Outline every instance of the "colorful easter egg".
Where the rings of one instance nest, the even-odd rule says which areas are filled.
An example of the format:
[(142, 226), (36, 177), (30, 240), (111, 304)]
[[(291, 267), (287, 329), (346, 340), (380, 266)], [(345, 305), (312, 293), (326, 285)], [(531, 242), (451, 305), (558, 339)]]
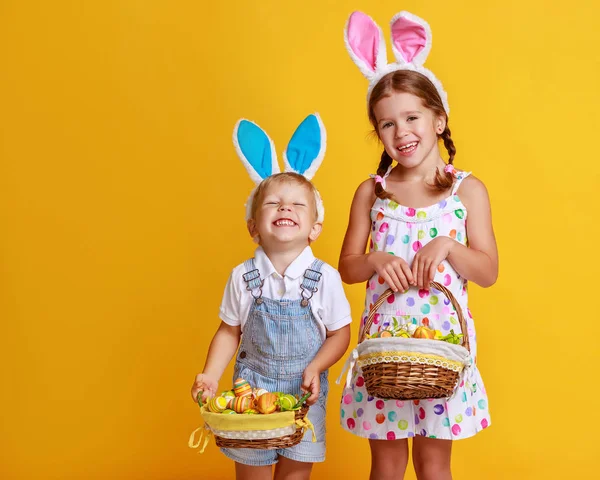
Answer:
[(238, 413), (242, 413), (251, 408), (253, 403), (251, 397), (247, 395), (243, 396), (239, 396), (232, 400), (230, 407), (232, 409)]
[(293, 395), (289, 394), (286, 394), (281, 396), (278, 400), (279, 406), (282, 411), (286, 411), (290, 410), (295, 406), (298, 401)]
[(254, 389), (253, 390), (253, 395), (256, 399), (257, 398), (264, 394), (269, 392), (265, 389), (263, 388), (256, 388)]
[(228, 409), (227, 409), (223, 411), (222, 414), (237, 414), (234, 410)]
[(247, 414), (260, 414), (260, 413), (257, 409), (251, 408), (246, 410), (242, 413)]
[(269, 414), (274, 412), (277, 408), (278, 395), (271, 393), (267, 392), (257, 398), (256, 403), (256, 408), (263, 414)]
[(212, 397), (208, 403), (207, 407), (210, 412), (216, 413), (220, 413), (227, 409), (228, 400), (226, 398), (222, 397), (218, 396), (220, 397)]
[(241, 378), (238, 378), (234, 383), (234, 389), (233, 389), (236, 397), (246, 396), (252, 394), (252, 389), (249, 383), (245, 380)]

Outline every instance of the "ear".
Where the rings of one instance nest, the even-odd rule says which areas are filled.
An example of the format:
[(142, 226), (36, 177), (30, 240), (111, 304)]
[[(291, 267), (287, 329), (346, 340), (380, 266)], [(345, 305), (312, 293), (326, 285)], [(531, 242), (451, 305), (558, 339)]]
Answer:
[(267, 177), (280, 171), (277, 161), (275, 149), (273, 143), (266, 133), (257, 124), (245, 119), (241, 119), (236, 123), (233, 133), (233, 140), (236, 151), (254, 183), (257, 184)]
[(307, 116), (293, 134), (283, 155), (286, 172), (295, 172), (300, 174), (310, 180), (315, 174), (321, 164), (325, 154), (326, 146), (326, 133), (325, 128), (318, 114), (315, 113)]
[(402, 11), (394, 16), (390, 22), (391, 30), (392, 48), (396, 58), (399, 63), (411, 63), (415, 65), (422, 66), (426, 59), (431, 49), (431, 30), (427, 22), (420, 18), (408, 12)]
[(387, 63), (387, 58), (385, 42), (381, 29), (369, 16), (360, 11), (356, 11), (351, 14), (345, 27), (344, 33), (345, 45), (353, 61), (358, 67), (365, 77), (371, 79), (374, 75), (376, 71), (382, 69)]
[(446, 118), (444, 115), (440, 115), (435, 118), (434, 123), (434, 127), (437, 135), (441, 135), (444, 131), (447, 123)]
[(322, 224), (320, 223), (315, 223), (311, 229), (311, 231), (309, 235), (309, 242), (313, 242), (320, 236), (322, 229)]
[(259, 235), (256, 227), (256, 223), (254, 219), (249, 219), (247, 222), (247, 228), (250, 235), (256, 243), (259, 243)]

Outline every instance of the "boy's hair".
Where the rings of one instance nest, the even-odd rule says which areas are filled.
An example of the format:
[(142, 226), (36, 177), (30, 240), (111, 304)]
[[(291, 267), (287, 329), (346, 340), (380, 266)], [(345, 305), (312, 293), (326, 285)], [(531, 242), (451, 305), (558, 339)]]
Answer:
[[(448, 163), (452, 164), (456, 151), (448, 124), (448, 117), (444, 109), (442, 100), (435, 86), (427, 77), (417, 72), (409, 70), (397, 70), (386, 75), (376, 84), (371, 93), (368, 104), (368, 113), (369, 119), (378, 135), (377, 122), (374, 113), (374, 106), (383, 98), (389, 96), (393, 93), (409, 93), (420, 98), (424, 106), (432, 111), (435, 115), (444, 117), (446, 121), (445, 130), (437, 137), (442, 139), (449, 155)], [(436, 170), (434, 185), (438, 190), (445, 190), (453, 185), (453, 174)], [(393, 160), (384, 149), (378, 168), (377, 174), (383, 177)], [(381, 183), (376, 183), (375, 190), (377, 197), (384, 199), (393, 197), (384, 189)]]
[(308, 191), (313, 193), (312, 199), (314, 210), (314, 217), (316, 221), (318, 219), (317, 200), (319, 198), (319, 194), (312, 182), (302, 175), (294, 172), (284, 172), (271, 175), (263, 180), (257, 187), (253, 195), (251, 206), (251, 214), (250, 218), (255, 219), (256, 217), (256, 213), (263, 200), (265, 192), (270, 185), (290, 182), (305, 187)]

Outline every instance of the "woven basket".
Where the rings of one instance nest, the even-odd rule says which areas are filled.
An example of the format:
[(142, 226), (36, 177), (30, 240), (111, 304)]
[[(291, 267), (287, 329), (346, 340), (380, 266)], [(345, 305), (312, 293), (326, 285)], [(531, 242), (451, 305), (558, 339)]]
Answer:
[[(359, 337), (358, 354), (358, 364), (362, 369), (367, 391), (371, 396), (387, 399), (409, 400), (450, 397), (453, 393), (461, 373), (470, 355), (470, 349), (466, 322), (461, 308), (453, 294), (445, 286), (433, 281), (430, 285), (444, 294), (452, 304), (458, 317), (463, 336), (463, 345), (455, 345), (439, 340), (391, 337), (364, 340), (371, 327), (375, 313), (387, 298), (394, 293), (391, 289), (386, 290), (372, 307)], [(423, 352), (420, 348), (428, 351)]]
[[(281, 449), (291, 447), (300, 443), (304, 434), (304, 428), (294, 424), (295, 429), (294, 433), (274, 438), (260, 439), (250, 439), (228, 438), (220, 436), (213, 431), (217, 447), (228, 448), (245, 448), (266, 450), (273, 449)], [(303, 420), (308, 413), (309, 407), (304, 404), (300, 409), (294, 412), (295, 416), (295, 420)], [(235, 422), (235, 415), (230, 415), (231, 420)], [(269, 415), (278, 415), (276, 412)]]

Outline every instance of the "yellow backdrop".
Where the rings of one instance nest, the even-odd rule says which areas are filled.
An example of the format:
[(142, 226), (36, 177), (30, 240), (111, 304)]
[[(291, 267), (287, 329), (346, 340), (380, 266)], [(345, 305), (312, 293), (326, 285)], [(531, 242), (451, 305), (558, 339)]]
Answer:
[[(253, 246), (245, 230), (242, 207), (252, 185), (231, 146), (233, 123), (242, 115), (264, 125), (281, 152), (299, 121), (309, 112), (320, 111), (329, 135), (327, 158), (315, 178), (327, 208), (326, 228), (314, 248), (317, 255), (336, 266), (353, 190), (376, 166), (380, 147), (367, 137), (369, 129), (365, 111), (366, 82), (344, 51), (342, 28), (351, 10), (366, 10), (384, 27), (394, 13), (404, 8), (428, 20), (435, 36), (428, 66), (443, 80), (452, 108), (450, 123), (458, 150), (456, 166), (475, 172), (489, 187), (501, 257), (501, 278), (491, 290), (472, 287), (472, 309), (478, 323), (480, 362), (491, 400), (493, 427), (474, 438), (454, 444), (453, 466), (456, 479), (535, 479), (594, 478), (598, 452), (598, 350), (596, 290), (591, 284), (597, 269), (597, 197), (600, 167), (596, 155), (599, 73), (597, 20), (600, 10), (595, 1), (448, 2), (444, 1), (169, 1), (101, 0), (88, 2), (4, 0), (0, 3), (0, 204), (2, 224), (1, 313), (1, 478), (9, 480), (60, 479), (231, 479), (233, 466), (212, 445), (202, 456), (187, 448), (187, 436), (201, 421), (188, 392), (217, 324), (221, 293), (231, 268), (252, 254)], [(338, 423), (339, 386), (333, 386), (329, 400), (328, 460), (315, 467), (313, 478), (366, 478), (369, 470), (368, 443), (341, 430)], [(363, 285), (346, 286), (356, 319), (362, 309)], [(340, 364), (332, 368), (332, 379), (340, 373)]]

